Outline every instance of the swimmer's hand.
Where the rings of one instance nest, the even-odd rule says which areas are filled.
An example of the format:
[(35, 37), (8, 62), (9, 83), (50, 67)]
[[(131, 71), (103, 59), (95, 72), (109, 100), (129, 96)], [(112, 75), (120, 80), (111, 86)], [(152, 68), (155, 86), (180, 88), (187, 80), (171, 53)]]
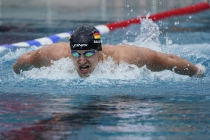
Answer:
[(34, 67), (32, 65), (26, 64), (21, 65), (21, 68), (19, 64), (15, 63), (12, 65), (12, 67), (13, 69), (16, 74), (20, 74), (21, 71), (27, 71), (32, 69)]
[(25, 71), (29, 70), (33, 68), (33, 65), (31, 63), (31, 55), (32, 53), (30, 52), (28, 52), (24, 54), (17, 59), (17, 60), (12, 66), (13, 69), (16, 74), (20, 74), (21, 71)]
[(20, 69), (15, 62), (12, 66), (13, 70), (16, 74), (20, 74)]
[(197, 73), (192, 76), (195, 77), (199, 78), (203, 77), (206, 70), (206, 68), (202, 65), (199, 63), (195, 65), (198, 69)]

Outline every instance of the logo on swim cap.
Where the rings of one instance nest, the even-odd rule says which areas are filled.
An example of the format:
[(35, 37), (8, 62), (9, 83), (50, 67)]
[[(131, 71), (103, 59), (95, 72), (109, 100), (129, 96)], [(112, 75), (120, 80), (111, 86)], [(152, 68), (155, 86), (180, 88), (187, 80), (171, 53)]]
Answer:
[(87, 44), (73, 44), (73, 48), (82, 47), (87, 47), (89, 45)]
[(92, 26), (84, 25), (82, 26), (81, 26), (72, 31), (72, 34), (70, 36), (69, 41), (70, 39), (70, 44), (71, 50), (89, 50), (94, 49), (100, 51), (102, 50), (101, 42), (100, 38), (100, 34), (98, 30), (94, 27)]

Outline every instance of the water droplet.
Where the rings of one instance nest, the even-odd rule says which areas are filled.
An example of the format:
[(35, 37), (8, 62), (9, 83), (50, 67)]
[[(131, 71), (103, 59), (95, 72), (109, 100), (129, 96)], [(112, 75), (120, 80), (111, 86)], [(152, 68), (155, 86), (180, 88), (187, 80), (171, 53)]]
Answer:
[(178, 21), (173, 24), (175, 25), (179, 25), (179, 22)]

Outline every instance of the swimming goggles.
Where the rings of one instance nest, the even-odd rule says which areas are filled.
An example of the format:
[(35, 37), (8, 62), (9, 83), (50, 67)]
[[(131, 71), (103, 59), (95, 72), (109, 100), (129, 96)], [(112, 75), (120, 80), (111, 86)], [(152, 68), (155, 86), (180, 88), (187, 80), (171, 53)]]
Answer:
[[(88, 58), (94, 55), (96, 51), (97, 50), (93, 50), (91, 51), (87, 51), (84, 53), (82, 54), (87, 58)], [(73, 57), (78, 58), (82, 55), (76, 51), (72, 51), (71, 53)]]

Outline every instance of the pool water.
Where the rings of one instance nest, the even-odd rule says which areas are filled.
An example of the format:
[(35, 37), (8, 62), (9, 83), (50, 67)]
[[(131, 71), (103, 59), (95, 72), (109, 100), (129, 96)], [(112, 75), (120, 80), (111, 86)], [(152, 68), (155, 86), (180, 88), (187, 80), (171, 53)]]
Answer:
[(151, 72), (144, 67), (138, 69), (136, 66), (123, 63), (116, 67), (111, 58), (98, 66), (90, 77), (83, 79), (79, 77), (73, 67), (72, 61), (68, 59), (62, 59), (56, 62), (50, 67), (45, 67), (24, 72), (18, 75), (13, 72), (11, 66), (20, 55), (28, 51), (38, 49), (37, 47), (25, 48), (8, 51), (0, 56), (0, 71), (1, 75), (0, 80), (0, 139), (22, 139), (118, 139), (177, 139), (181, 140), (192, 139), (209, 139), (210, 133), (210, 86), (209, 88), (210, 80), (209, 72), (210, 62), (210, 29), (209, 10), (198, 14), (172, 18), (155, 23), (147, 19), (140, 25), (133, 25), (125, 29), (116, 30), (108, 34), (104, 34), (102, 37), (103, 44), (119, 44), (124, 43), (147, 47), (151, 49), (167, 53), (172, 53), (182, 57), (190, 61), (195, 64), (199, 63), (206, 67), (206, 71), (205, 76), (201, 78), (193, 78), (176, 74), (170, 71)]

